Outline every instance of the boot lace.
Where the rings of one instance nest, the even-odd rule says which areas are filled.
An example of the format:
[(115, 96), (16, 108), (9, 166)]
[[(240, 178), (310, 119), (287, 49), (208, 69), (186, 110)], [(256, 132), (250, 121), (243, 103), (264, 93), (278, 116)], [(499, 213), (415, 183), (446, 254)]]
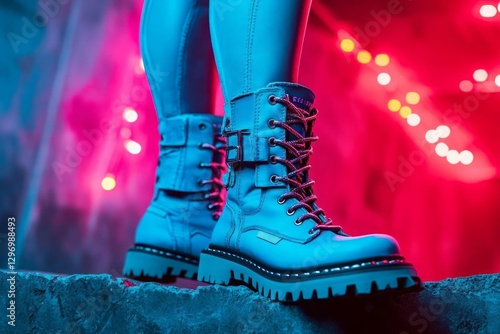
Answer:
[[(273, 175), (270, 181), (277, 182), (283, 182), (289, 185), (290, 191), (283, 194), (278, 198), (278, 204), (284, 204), (288, 199), (295, 198), (299, 202), (288, 208), (287, 214), (292, 215), (300, 208), (304, 208), (307, 212), (302, 215), (296, 220), (295, 224), (300, 225), (307, 219), (313, 220), (316, 224), (312, 230), (330, 230), (336, 233), (343, 231), (341, 226), (334, 225), (331, 219), (326, 217), (324, 211), (316, 205), (317, 198), (313, 190), (314, 181), (309, 179), (308, 174), (311, 167), (308, 163), (309, 157), (313, 154), (312, 143), (318, 140), (318, 137), (313, 135), (312, 130), (312, 126), (317, 117), (317, 110), (313, 108), (310, 112), (297, 107), (289, 100), (288, 96), (282, 98), (270, 96), (270, 103), (279, 103), (283, 105), (287, 108), (287, 120), (283, 122), (272, 119), (268, 121), (270, 127), (280, 127), (294, 136), (297, 139), (291, 140), (281, 140), (271, 137), (269, 141), (270, 145), (276, 145), (284, 148), (288, 154), (286, 159), (275, 156), (270, 156), (270, 163), (279, 163), (287, 166), (288, 174), (284, 176)], [(304, 135), (297, 131), (292, 126), (297, 124), (301, 125), (306, 130)]]
[(213, 211), (212, 214), (212, 218), (217, 221), (220, 217), (225, 203), (225, 187), (222, 180), (222, 176), (226, 172), (227, 168), (225, 163), (226, 147), (227, 139), (221, 135), (217, 134), (215, 137), (215, 145), (207, 143), (203, 143), (200, 145), (200, 149), (206, 149), (211, 150), (214, 158), (211, 163), (200, 163), (200, 168), (211, 168), (212, 174), (212, 178), (208, 180), (203, 180), (199, 181), (200, 185), (211, 184), (211, 189), (203, 196), (209, 203), (207, 206), (208, 209)]

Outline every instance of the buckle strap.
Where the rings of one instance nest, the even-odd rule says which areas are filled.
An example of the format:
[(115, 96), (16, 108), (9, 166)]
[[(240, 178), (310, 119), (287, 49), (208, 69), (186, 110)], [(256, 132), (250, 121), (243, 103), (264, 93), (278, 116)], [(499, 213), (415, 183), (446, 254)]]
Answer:
[(223, 134), (227, 139), (227, 146), (226, 150), (227, 156), (227, 163), (230, 165), (245, 162), (268, 162), (270, 154), (270, 149), (268, 141), (268, 138), (264, 138), (253, 136), (249, 130), (237, 130), (233, 131), (227, 131)]

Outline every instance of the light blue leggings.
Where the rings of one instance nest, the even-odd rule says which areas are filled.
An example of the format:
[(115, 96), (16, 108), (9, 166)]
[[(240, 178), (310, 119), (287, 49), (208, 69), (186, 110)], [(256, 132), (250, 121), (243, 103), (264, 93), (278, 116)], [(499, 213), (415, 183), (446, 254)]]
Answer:
[(299, 64), (306, 24), (312, 0), (145, 0), (141, 26), (141, 51), (159, 118), (173, 117), (180, 114), (203, 113), (214, 113), (217, 78), (214, 63), (214, 53), (225, 102), (237, 96), (256, 90), (276, 81), (297, 82)]

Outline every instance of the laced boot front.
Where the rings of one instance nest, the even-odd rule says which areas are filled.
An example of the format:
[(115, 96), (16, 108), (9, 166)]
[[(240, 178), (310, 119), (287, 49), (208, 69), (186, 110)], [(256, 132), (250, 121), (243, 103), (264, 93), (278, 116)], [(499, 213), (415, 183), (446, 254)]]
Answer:
[(188, 114), (161, 120), (160, 125), (161, 143), (154, 197), (137, 227), (134, 246), (128, 251), (124, 267), (124, 275), (138, 279), (150, 281), (173, 282), (178, 277), (196, 279), (200, 251), (208, 246), (213, 227), (220, 216), (224, 205), (226, 192), (221, 179), (225, 171), (226, 139), (220, 135), (222, 117), (200, 114)]
[(317, 109), (311, 108), (314, 98), (313, 92), (302, 86), (290, 83), (273, 83), (251, 94), (235, 98), (227, 107), (224, 133), (228, 139), (227, 158), (229, 169), (226, 179), (228, 189), (226, 206), (219, 221), (216, 225), (209, 248), (203, 251), (200, 260), (199, 279), (206, 282), (222, 284), (244, 283), (266, 297), (283, 301), (318, 298), (322, 299), (347, 295), (369, 294), (384, 290), (408, 291), (417, 290), (421, 287), (420, 280), (412, 265), (406, 262), (400, 253), (398, 244), (392, 237), (378, 234), (352, 237), (343, 232), (341, 227), (334, 224), (317, 204), (313, 188), (314, 182), (309, 177), (310, 166), (307, 162), (312, 154), (312, 143), (317, 140), (313, 133), (313, 125), (317, 117)]

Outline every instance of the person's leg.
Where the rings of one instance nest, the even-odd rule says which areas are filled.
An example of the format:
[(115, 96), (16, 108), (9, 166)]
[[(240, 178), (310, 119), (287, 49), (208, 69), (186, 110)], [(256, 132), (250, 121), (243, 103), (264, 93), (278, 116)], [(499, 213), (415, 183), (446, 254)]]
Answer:
[(222, 118), (214, 115), (217, 81), (208, 25), (208, 0), (145, 0), (141, 25), (141, 49), (146, 72), (151, 88), (159, 120), (160, 150), (154, 198), (137, 227), (134, 246), (127, 254), (123, 274), (140, 279), (149, 280), (172, 281), (177, 276), (196, 278), (199, 251), (207, 246), (215, 222), (219, 217), (224, 203), (225, 195), (221, 179), (225, 166), (225, 141), (220, 135)]
[(373, 293), (379, 289), (418, 289), (421, 283), (413, 267), (400, 256), (398, 243), (387, 235), (371, 235), (351, 238), (331, 222), (317, 205), (309, 174), (308, 160), (312, 153), (311, 143), (318, 139), (313, 134), (313, 125), (318, 113), (313, 107), (314, 95), (308, 88), (295, 83), (305, 27), (311, 0), (249, 0), (241, 1), (224, 14), (215, 3), (210, 5), (210, 21), (213, 47), (225, 98), (225, 111), (224, 134), (228, 138), (227, 159), (229, 170), (227, 177), (228, 196), (224, 211), (214, 230), (209, 248), (203, 251), (200, 258), (199, 279), (206, 282), (224, 284), (240, 281), (250, 285), (264, 296), (279, 300), (293, 300)]
[(269, 1), (264, 0), (256, 1), (243, 0), (234, 2), (234, 7), (227, 8), (219, 6), (215, 0), (211, 5), (210, 26), (217, 66), (224, 94), (225, 100), (229, 101), (237, 96), (254, 91), (265, 86), (271, 82), (297, 82), (302, 46), (309, 12), (312, 0), (290, 1), (285, 0)]
[(141, 51), (147, 76), (149, 81), (158, 115), (160, 119), (181, 114), (206, 113), (214, 114), (217, 81), (214, 60), (208, 27), (208, 0), (146, 0), (144, 4), (141, 26)]

